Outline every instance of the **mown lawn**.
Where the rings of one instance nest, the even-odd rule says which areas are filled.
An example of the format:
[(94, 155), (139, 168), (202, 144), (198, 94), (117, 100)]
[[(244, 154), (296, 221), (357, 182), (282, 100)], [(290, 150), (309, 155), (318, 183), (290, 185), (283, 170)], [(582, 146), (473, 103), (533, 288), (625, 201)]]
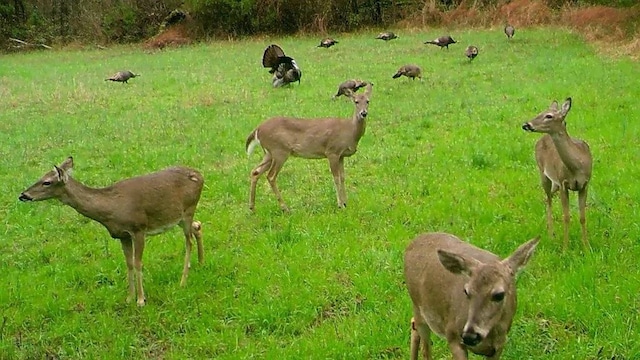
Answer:
[[(640, 109), (637, 62), (602, 58), (576, 35), (554, 28), (520, 29), (510, 43), (500, 29), (451, 31), (458, 42), (447, 51), (422, 43), (441, 34), (443, 30), (401, 31), (399, 39), (384, 43), (370, 33), (337, 35), (340, 44), (329, 49), (317, 48), (319, 37), (294, 37), (207, 43), (149, 54), (137, 47), (2, 55), (0, 61), (0, 211), (4, 226), (0, 242), (0, 359), (127, 359), (408, 359), (410, 301), (403, 283), (403, 249), (420, 232), (447, 231), (504, 257), (527, 239), (542, 235), (536, 254), (519, 278), (519, 307), (503, 357), (512, 359), (640, 359), (640, 230), (638, 225)], [(120, 246), (103, 227), (57, 202), (19, 203), (18, 194), (70, 154), (75, 160), (74, 178), (95, 187), (176, 164), (194, 166), (207, 180), (196, 216), (204, 225), (206, 258), (201, 266), (194, 260), (187, 287), (179, 287), (185, 241), (178, 229), (148, 239), (144, 259), (146, 307), (126, 303), (126, 267)], [(346, 161), (348, 208), (337, 210), (333, 182), (326, 160), (289, 159), (277, 182), (292, 213), (282, 214), (264, 178), (259, 184), (255, 214), (248, 210), (249, 171), (262, 159), (258, 153), (247, 158), (244, 147), (246, 136), (261, 121), (276, 114), (306, 117), (351, 116), (353, 107), (346, 98), (331, 99), (341, 81), (356, 77), (375, 82), (366, 129), (357, 154)], [(554, 207), (556, 237), (546, 234), (544, 199), (532, 153), (539, 134), (525, 133), (520, 126), (557, 100), (570, 96), (574, 104), (567, 118), (569, 133), (589, 142), (595, 161), (588, 200), (587, 221), (592, 252), (582, 250), (576, 195), (571, 193), (572, 217), (569, 250), (561, 252), (561, 211), (557, 198)], [(272, 42), (280, 44), (304, 70), (301, 84), (275, 90), (260, 62), (264, 48)], [(425, 70), (424, 82), (391, 78), (400, 64), (417, 63)], [(125, 85), (105, 82), (104, 78), (123, 68), (142, 74)], [(436, 359), (450, 358), (445, 342), (434, 338)], [(471, 63), (462, 54), (469, 43), (478, 46), (481, 54)]]

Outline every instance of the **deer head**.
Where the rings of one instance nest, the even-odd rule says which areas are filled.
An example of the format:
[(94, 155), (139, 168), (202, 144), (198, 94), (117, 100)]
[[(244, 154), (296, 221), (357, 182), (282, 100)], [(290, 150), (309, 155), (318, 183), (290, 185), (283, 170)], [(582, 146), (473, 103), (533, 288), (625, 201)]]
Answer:
[(570, 97), (566, 99), (561, 108), (559, 108), (557, 100), (552, 102), (548, 110), (542, 112), (530, 121), (522, 125), (522, 129), (530, 132), (551, 133), (556, 133), (564, 131), (566, 128), (565, 118), (571, 108), (572, 100)]

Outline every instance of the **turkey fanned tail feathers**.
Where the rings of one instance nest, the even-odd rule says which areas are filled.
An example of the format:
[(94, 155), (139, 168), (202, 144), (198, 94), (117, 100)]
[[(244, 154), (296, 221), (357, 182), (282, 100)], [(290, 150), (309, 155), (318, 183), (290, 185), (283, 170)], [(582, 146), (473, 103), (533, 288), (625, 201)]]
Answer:
[(270, 68), (269, 73), (273, 74), (273, 86), (277, 87), (291, 83), (296, 81), (300, 82), (301, 76), (301, 70), (293, 58), (285, 55), (283, 50), (278, 45), (272, 44), (267, 47), (264, 52), (262, 61), (263, 67)]

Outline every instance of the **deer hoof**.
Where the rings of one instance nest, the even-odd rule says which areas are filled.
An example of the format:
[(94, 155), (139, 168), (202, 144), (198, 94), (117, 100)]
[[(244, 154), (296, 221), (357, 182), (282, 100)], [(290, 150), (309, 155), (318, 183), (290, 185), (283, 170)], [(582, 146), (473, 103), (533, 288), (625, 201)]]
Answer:
[(142, 298), (137, 301), (137, 306), (140, 307), (145, 306), (146, 302), (146, 298)]

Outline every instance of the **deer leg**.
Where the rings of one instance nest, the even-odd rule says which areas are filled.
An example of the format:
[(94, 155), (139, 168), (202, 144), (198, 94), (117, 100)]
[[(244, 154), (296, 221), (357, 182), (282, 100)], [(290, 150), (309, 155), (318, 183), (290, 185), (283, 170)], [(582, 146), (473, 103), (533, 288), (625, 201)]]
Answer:
[(144, 306), (146, 300), (144, 294), (143, 284), (142, 269), (142, 258), (145, 244), (144, 233), (140, 232), (134, 235), (134, 256), (133, 261), (136, 274), (137, 288), (137, 306)]
[[(411, 348), (410, 357), (411, 360), (418, 360), (418, 356), (420, 348), (421, 342), (423, 346), (423, 359), (431, 360), (430, 351), (430, 343), (429, 339), (430, 333), (430, 329), (425, 324), (419, 325), (425, 329), (419, 329), (414, 316), (411, 320), (411, 341), (410, 350)], [(426, 334), (423, 340), (421, 333)]]
[(190, 267), (190, 262), (192, 247), (192, 243), (191, 239), (192, 233), (192, 219), (188, 219), (188, 221), (183, 221), (182, 225), (185, 238), (185, 255), (184, 262), (183, 271), (180, 284), (181, 287), (185, 287), (187, 279)]
[(570, 214), (568, 194), (568, 189), (564, 188), (561, 188), (559, 193), (562, 207), (563, 211), (563, 221), (564, 239), (563, 250), (566, 250), (568, 246), (569, 236), (569, 230)]
[(547, 175), (541, 174), (541, 184), (546, 195), (546, 216), (547, 228), (550, 239), (554, 237), (553, 223), (552, 204), (552, 198), (553, 194), (552, 187), (552, 183), (550, 179), (545, 176)]
[[(267, 179), (276, 197), (281, 208), (285, 212), (289, 212), (289, 210), (283, 199), (279, 190), (276, 183), (277, 177), (283, 165), (287, 158), (287, 155), (281, 156), (276, 156), (272, 155), (273, 159), (272, 160), (272, 165), (267, 175)], [(278, 160), (282, 158), (284, 160)]]
[(202, 264), (204, 260), (204, 254), (202, 238), (202, 225), (200, 221), (193, 221), (191, 227), (191, 233), (196, 240), (198, 249), (198, 260), (199, 264)]
[(344, 188), (344, 167), (343, 158), (338, 156), (328, 156), (331, 171), (333, 175), (336, 191), (337, 201), (339, 209), (340, 208), (346, 207), (346, 192)]
[(590, 248), (590, 245), (587, 239), (586, 222), (586, 207), (587, 189), (587, 185), (578, 192), (579, 209), (580, 215), (580, 219), (582, 234), (582, 239), (585, 250)]
[(264, 157), (260, 164), (251, 171), (250, 190), (249, 208), (252, 212), (255, 207), (255, 199), (256, 185), (258, 180), (260, 176), (272, 166), (272, 158), (270, 153), (266, 152)]
[(468, 360), (468, 351), (464, 348), (459, 340), (460, 339), (456, 339), (452, 341), (448, 341), (448, 346), (453, 356), (453, 360)]
[(135, 294), (135, 286), (134, 265), (134, 261), (133, 246), (131, 238), (121, 239), (121, 244), (123, 251), (127, 267), (128, 289), (128, 295), (126, 301), (128, 304), (134, 298)]

